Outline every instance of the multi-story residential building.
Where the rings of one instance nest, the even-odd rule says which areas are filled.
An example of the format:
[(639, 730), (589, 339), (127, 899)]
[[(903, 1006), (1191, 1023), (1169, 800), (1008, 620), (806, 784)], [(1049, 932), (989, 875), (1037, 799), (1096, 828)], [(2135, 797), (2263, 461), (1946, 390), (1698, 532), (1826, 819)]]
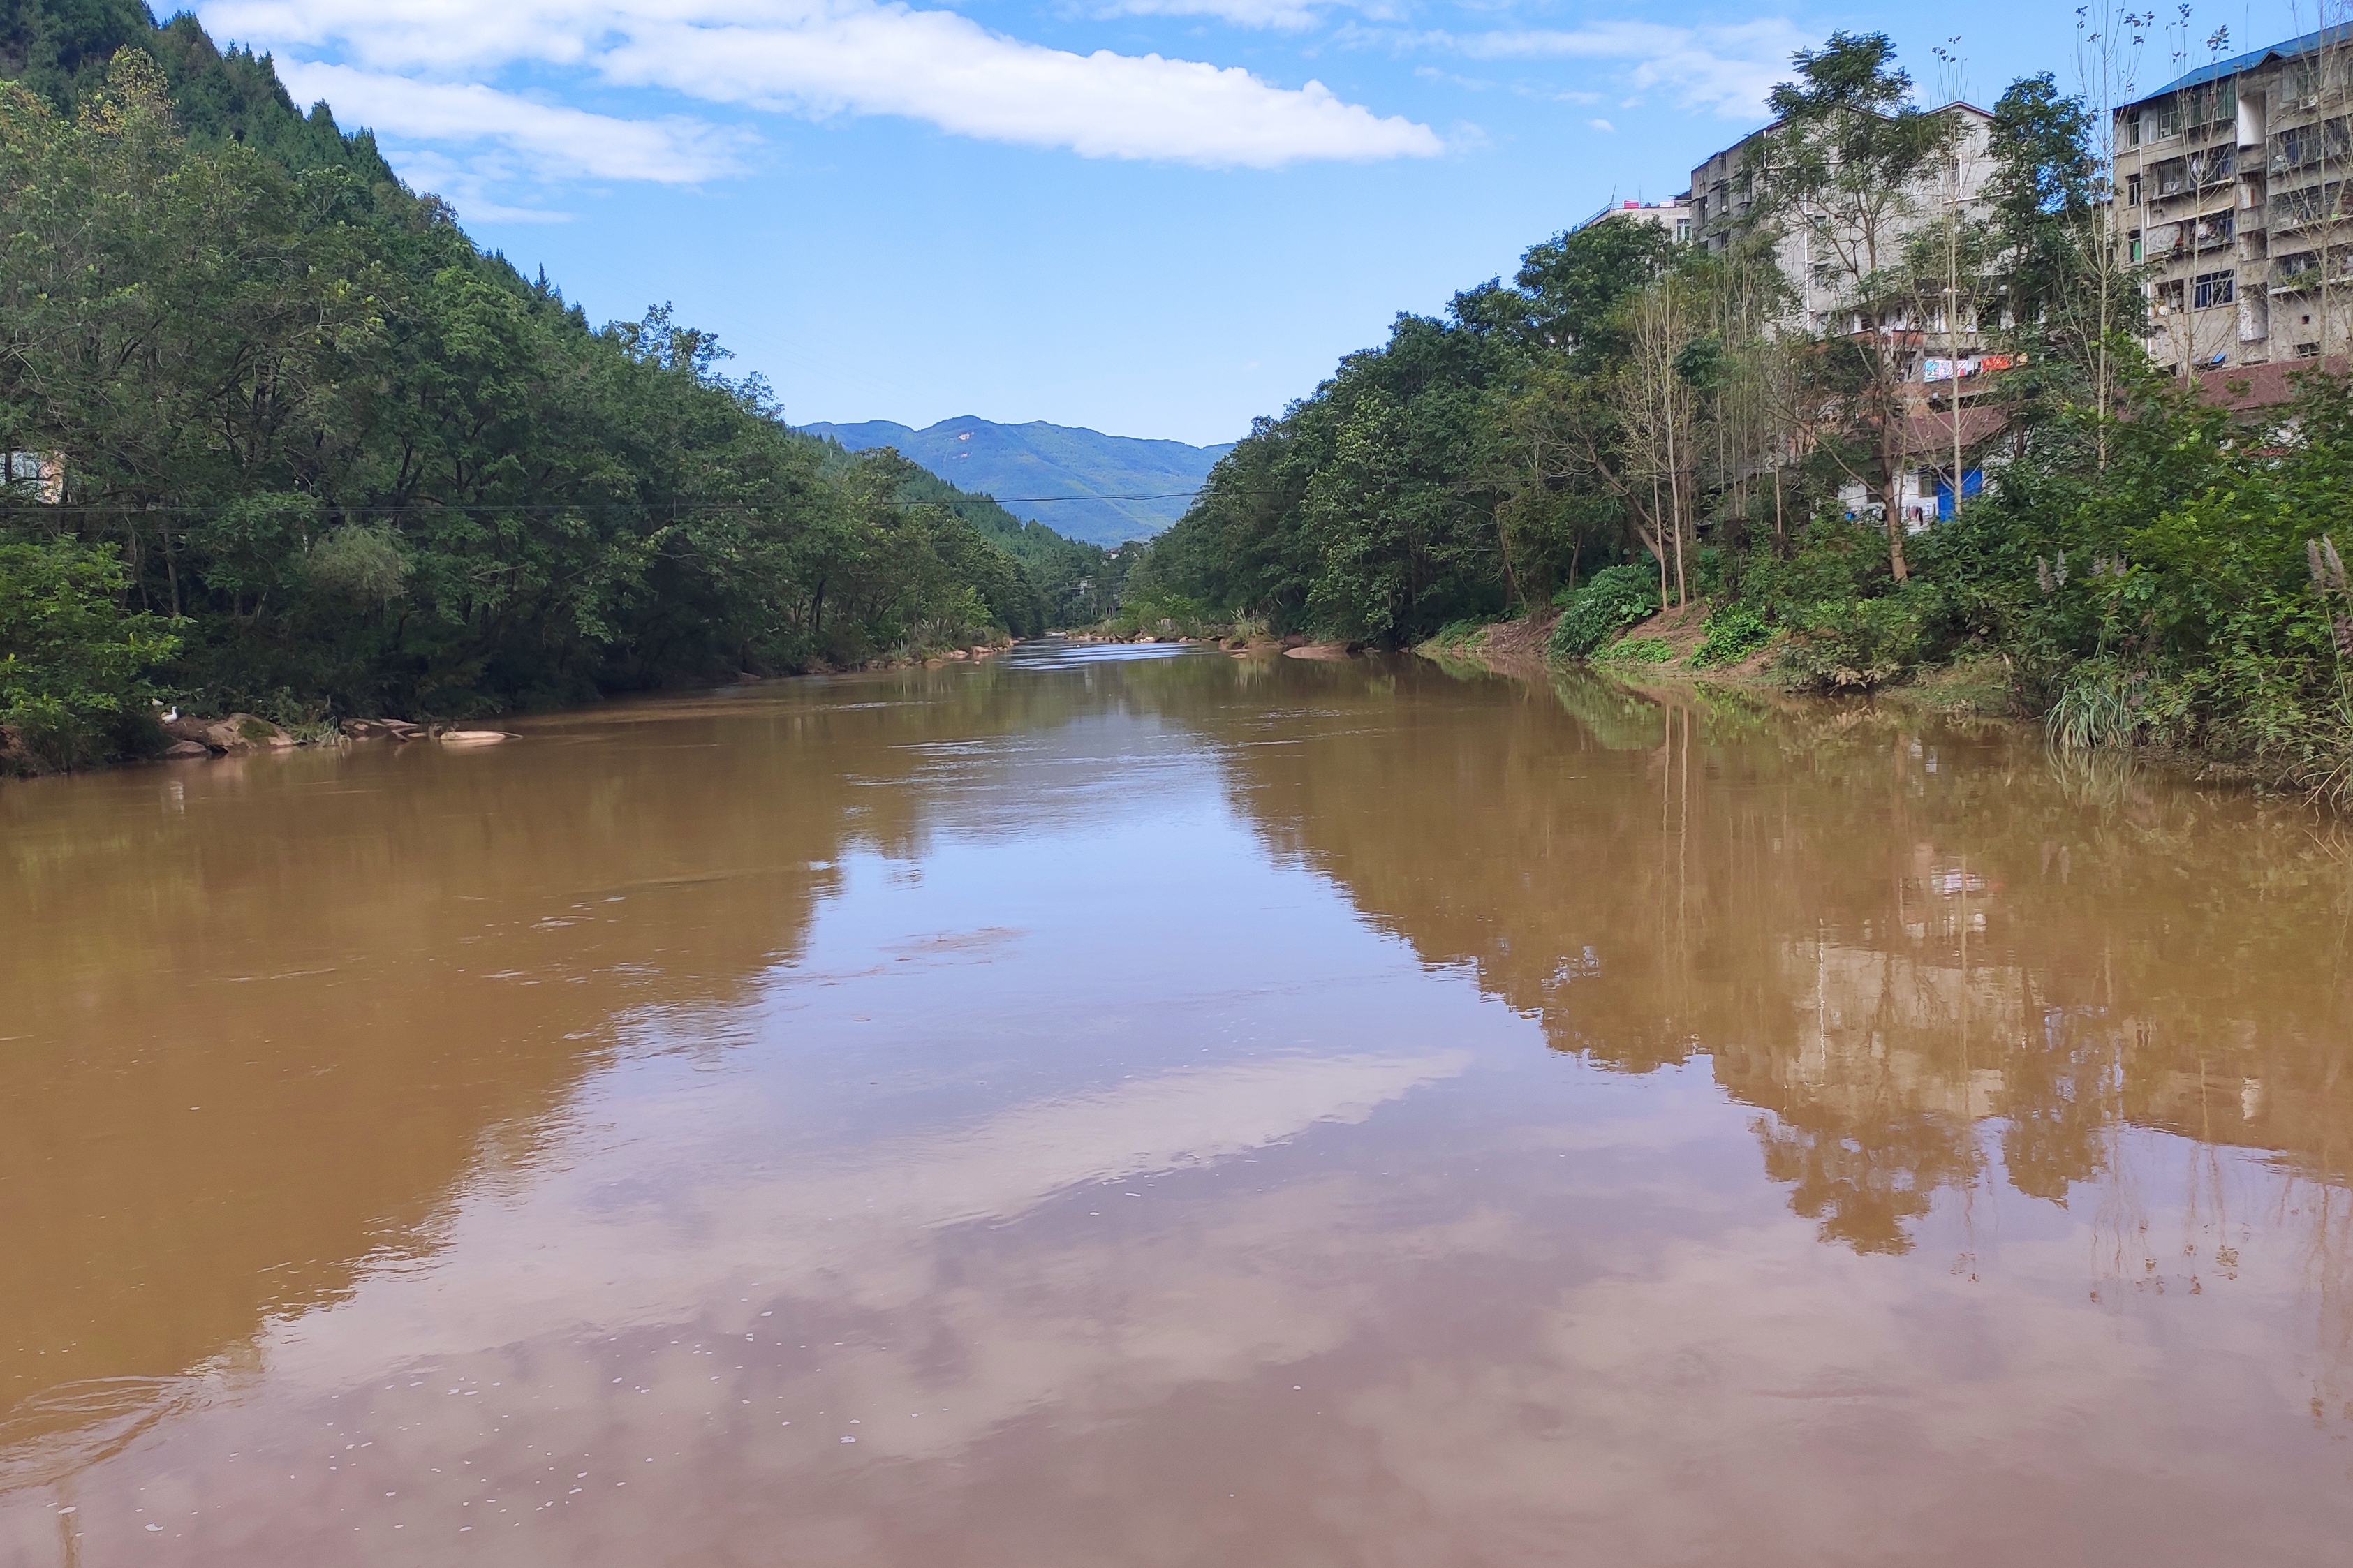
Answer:
[(1687, 192), (1663, 202), (1615, 201), (1574, 226), (1577, 231), (1605, 221), (1626, 221), (1650, 224), (1663, 229), (1678, 243), (1688, 243), (1694, 236), (1694, 216)]
[(2353, 205), (2348, 188), (2348, 115), (2353, 115), (2353, 26), (2338, 26), (2199, 68), (2116, 111), (2115, 183), (2130, 258), (2147, 267), (2151, 357), (2180, 372), (2343, 355), (2353, 342)]
[[(1888, 449), (1899, 466), (1881, 481), (1904, 520), (1919, 524), (1952, 511), (1957, 487), (1962, 497), (1977, 493), (1983, 482), (1979, 457), (2005, 425), (1998, 410), (1979, 403), (2006, 358), (1988, 353), (1975, 313), (1955, 301), (1923, 298), (1917, 307), (1866, 324), (1856, 309), (1857, 268), (1891, 269), (1902, 263), (1905, 247), (1925, 227), (1973, 216), (1993, 170), (1989, 150), (1991, 115), (1957, 100), (1935, 111), (1957, 120), (1959, 131), (1950, 157), (1882, 210), (1880, 230), (1870, 237), (1829, 229), (1830, 219), (1785, 221), (1773, 237), (1776, 259), (1791, 293), (1786, 326), (1810, 334), (1837, 336), (1869, 331), (1898, 360), (1911, 391), (1905, 403), (1901, 440)], [(1713, 155), (1694, 169), (1687, 202), (1695, 240), (1718, 252), (1727, 248), (1767, 193), (1771, 171), (1755, 165), (1775, 124)], [(1857, 514), (1876, 506), (1862, 484), (1848, 486), (1847, 503)], [(1953, 479), (1955, 444), (1962, 447), (1958, 487)]]
[[(1900, 260), (1900, 247), (1923, 226), (1939, 221), (1956, 205), (1965, 215), (1973, 211), (1993, 170), (1989, 150), (1991, 115), (1967, 101), (1956, 100), (1935, 112), (1957, 118), (1962, 128), (1949, 165), (1926, 175), (1890, 213), (1879, 264), (1891, 268)], [(1725, 249), (1764, 196), (1770, 172), (1750, 170), (1764, 139), (1779, 127), (1777, 121), (1715, 153), (1693, 170), (1689, 202), (1696, 237), (1714, 250)], [(1799, 323), (1814, 331), (1834, 330), (1852, 281), (1831, 258), (1841, 238), (1852, 249), (1852, 237), (1831, 237), (1805, 224), (1788, 224), (1777, 237), (1776, 258), (1796, 297), (1793, 306)], [(1954, 352), (1976, 347), (1974, 322), (1967, 322), (1965, 331), (1948, 345)], [(1937, 329), (1936, 342), (1947, 342), (1943, 329)]]

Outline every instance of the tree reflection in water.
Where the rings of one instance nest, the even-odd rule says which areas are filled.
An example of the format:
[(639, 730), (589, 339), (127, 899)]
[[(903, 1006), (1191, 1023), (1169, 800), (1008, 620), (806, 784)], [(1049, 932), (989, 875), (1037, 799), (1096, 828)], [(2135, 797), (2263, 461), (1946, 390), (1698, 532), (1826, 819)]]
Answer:
[(1767, 1171), (1828, 1241), (1869, 1253), (1903, 1251), (1936, 1191), (2000, 1180), (2021, 1195), (2063, 1207), (2100, 1184), (2105, 1288), (2190, 1289), (2193, 1273), (2228, 1266), (2230, 1211), (2205, 1161), (2192, 1239), (2159, 1258), (2131, 1217), (2137, 1129), (2263, 1152), (2284, 1178), (2273, 1205), (2313, 1226), (2316, 1286), (2342, 1300), (2343, 1150), (2348, 1129), (2341, 938), (2349, 910), (2344, 837), (2295, 808), (2159, 775), (2109, 758), (2058, 758), (2015, 729), (1703, 689), (1638, 690), (1584, 675), (1508, 676), (1458, 665), (1399, 667), (1386, 695), (1333, 671), (1332, 703), (1292, 717), (1293, 745), (1231, 747), (1236, 794), (1271, 843), (1331, 876), (1431, 964), (1469, 964), (1489, 990), (1541, 1023), (1555, 1047), (1634, 1074), (1704, 1056), (1717, 1082), (1750, 1106)]

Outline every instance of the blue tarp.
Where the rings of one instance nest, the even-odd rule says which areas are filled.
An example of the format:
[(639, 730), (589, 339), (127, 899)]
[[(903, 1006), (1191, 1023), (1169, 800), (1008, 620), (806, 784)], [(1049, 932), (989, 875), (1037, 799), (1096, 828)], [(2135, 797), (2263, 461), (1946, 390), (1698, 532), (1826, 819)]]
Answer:
[[(1939, 475), (1936, 487), (1937, 515), (1940, 520), (1949, 520), (1954, 514), (1954, 505), (1949, 477)], [(1962, 482), (1962, 494), (1965, 499), (1980, 495), (1983, 486), (1983, 471), (1978, 468), (1964, 471)]]

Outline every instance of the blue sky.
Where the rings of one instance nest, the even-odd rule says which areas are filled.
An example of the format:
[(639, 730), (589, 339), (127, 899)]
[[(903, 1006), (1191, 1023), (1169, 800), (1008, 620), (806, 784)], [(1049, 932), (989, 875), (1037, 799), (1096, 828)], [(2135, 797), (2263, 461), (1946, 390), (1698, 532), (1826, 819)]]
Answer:
[[(196, 8), (214, 37), (270, 50), (298, 100), (327, 99), (346, 128), (370, 124), (404, 176), (450, 199), (477, 239), (549, 276), (600, 321), (668, 300), (771, 381), (796, 422), (889, 418), (917, 426), (963, 414), (1212, 443), (1312, 389), (1341, 353), (1378, 342), (1398, 310), (1437, 310), (1452, 291), (1513, 268), (1520, 250), (1615, 199), (1672, 195), (1696, 163), (1762, 121), (1761, 99), (1796, 49), (1841, 27), (1888, 31), (1926, 92), (1944, 81), (1930, 48), (1957, 35), (1968, 96), (1989, 103), (2013, 76), (2045, 68), (2074, 81), (2074, 12), (2051, 0), (1875, 7), (1589, 4), (1563, 0), (210, 0)], [(2311, 27), (2316, 0), (2196, 8), (2193, 49), (2220, 24), (2245, 48)], [(2171, 76), (2173, 42), (2159, 32), (2141, 52), (2143, 88)]]

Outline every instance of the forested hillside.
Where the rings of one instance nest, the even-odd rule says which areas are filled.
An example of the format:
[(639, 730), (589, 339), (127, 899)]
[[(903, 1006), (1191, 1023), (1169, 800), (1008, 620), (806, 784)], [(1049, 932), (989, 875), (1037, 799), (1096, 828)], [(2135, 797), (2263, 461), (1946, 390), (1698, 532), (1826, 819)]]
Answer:
[(858, 459), (788, 428), (758, 378), (731, 379), (717, 342), (657, 308), (639, 321), (595, 326), (552, 285), (475, 247), (438, 199), (405, 189), (363, 132), (345, 137), (324, 107), (300, 113), (263, 58), (218, 51), (188, 16), (163, 27), (123, 0), (5, 0), (0, 27), (0, 743), (18, 767), (97, 761), (152, 741), (148, 697), (311, 723), (341, 713), (459, 716), (673, 683), (861, 661), (1094, 612), (1113, 574), (1105, 553), (1023, 524), (881, 453)]
[(855, 452), (886, 445), (966, 490), (1013, 498), (1008, 507), (1023, 518), (1043, 521), (1068, 537), (1110, 546), (1153, 536), (1180, 517), (1228, 446), (1197, 447), (1172, 440), (1129, 437), (1039, 422), (1008, 426), (965, 416), (917, 430), (888, 421), (804, 426)]
[[(1937, 204), (1963, 127), (1956, 115), (1919, 108), (1884, 37), (1840, 35), (1797, 57), (1755, 155), (1777, 172), (1715, 248), (1677, 244), (1648, 224), (1605, 220), (1533, 246), (1516, 274), (1458, 293), (1443, 318), (1399, 315), (1386, 344), (1348, 357), (1313, 395), (1256, 425), (1129, 580), (1129, 616), (1269, 625), (1399, 646), (1460, 623), (1562, 612), (1549, 643), (1555, 657), (1711, 665), (1765, 658), (1785, 681), (1821, 690), (1864, 690), (1961, 660), (2068, 744), (2176, 743), (2251, 760), (2264, 773), (2340, 794), (2353, 774), (2353, 597), (2334, 535), (2353, 529), (2353, 427), (2340, 343), (2318, 353), (2295, 403), (2233, 416), (2207, 389), (2158, 374), (2139, 346), (2147, 307), (2137, 248), (2116, 224), (2092, 110), (2042, 76), (2016, 81), (1994, 105), (1982, 200)], [(1897, 487), (1922, 468), (1951, 473), (1949, 438), (1991, 478), (1944, 522), (1906, 516)], [(1957, 413), (1952, 384), (1923, 385), (1947, 312), (1993, 356)], [(1810, 288), (1851, 307), (1804, 316), (1775, 253), (1783, 235), (1816, 236)], [(1648, 615), (1687, 603), (1707, 617), (1699, 647), (1621, 632)]]
[(1075, 540), (1040, 523), (1020, 518), (986, 494), (975, 494), (943, 480), (905, 456), (874, 447), (854, 453), (828, 437), (826, 472), (843, 473), (863, 466), (892, 465), (901, 477), (897, 493), (903, 501), (940, 506), (958, 517), (1023, 565), (1039, 596), (1045, 624), (1056, 627), (1087, 626), (1103, 620), (1115, 610), (1127, 568), (1138, 552), (1133, 549), (1113, 550)]

